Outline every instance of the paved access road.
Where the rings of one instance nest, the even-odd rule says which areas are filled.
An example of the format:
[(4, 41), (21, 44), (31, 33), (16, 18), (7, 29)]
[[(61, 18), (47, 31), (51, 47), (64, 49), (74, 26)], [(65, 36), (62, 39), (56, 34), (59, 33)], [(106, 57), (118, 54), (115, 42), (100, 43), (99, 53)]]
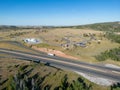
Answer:
[(34, 54), (26, 52), (13, 50), (8, 49), (4, 49), (0, 48), (0, 53), (3, 53), (15, 56), (16, 58), (20, 58), (24, 60), (27, 60), (36, 62), (40, 63), (38, 62), (46, 63), (59, 68), (73, 70), (71, 71), (76, 71), (85, 73), (101, 77), (116, 81), (120, 82), (120, 69), (116, 68), (111, 68), (107, 67), (94, 64), (91, 64), (83, 62), (76, 60), (68, 59), (60, 57), (54, 56), (49, 56), (46, 54), (41, 53), (39, 54)]

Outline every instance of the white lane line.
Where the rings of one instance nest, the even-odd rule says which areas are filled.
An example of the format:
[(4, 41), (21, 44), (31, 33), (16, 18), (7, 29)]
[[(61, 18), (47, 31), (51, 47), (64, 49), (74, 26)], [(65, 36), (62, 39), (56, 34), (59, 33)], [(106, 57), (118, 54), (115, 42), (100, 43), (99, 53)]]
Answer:
[(120, 72), (118, 71), (112, 71), (113, 73), (120, 74)]
[(34, 56), (36, 55), (32, 56), (34, 55), (24, 54), (19, 52), (9, 51), (4, 50), (0, 50), (0, 51), (7, 52), (15, 54), (20, 54), (21, 55), (35, 57), (41, 59), (49, 60), (61, 63), (66, 64), (73, 65), (79, 67), (81, 67), (94, 70), (102, 72), (106, 72), (104, 73), (108, 72), (104, 70), (101, 70), (97, 68), (90, 67), (78, 64), (68, 62), (64, 61), (61, 61), (57, 59), (58, 60), (55, 59), (47, 58), (39, 56)]

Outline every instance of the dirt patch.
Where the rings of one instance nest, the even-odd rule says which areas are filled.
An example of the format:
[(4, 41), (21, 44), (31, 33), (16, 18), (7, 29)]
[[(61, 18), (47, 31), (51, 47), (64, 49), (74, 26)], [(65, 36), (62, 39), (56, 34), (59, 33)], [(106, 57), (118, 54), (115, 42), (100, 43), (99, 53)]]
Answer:
[(41, 52), (56, 54), (54, 55), (67, 58), (74, 59), (78, 59), (78, 58), (68, 55), (67, 55), (64, 53), (60, 51), (51, 49), (45, 48), (38, 48), (35, 46), (31, 47), (36, 50), (43, 51)]
[(120, 35), (120, 32), (115, 33), (118, 35)]

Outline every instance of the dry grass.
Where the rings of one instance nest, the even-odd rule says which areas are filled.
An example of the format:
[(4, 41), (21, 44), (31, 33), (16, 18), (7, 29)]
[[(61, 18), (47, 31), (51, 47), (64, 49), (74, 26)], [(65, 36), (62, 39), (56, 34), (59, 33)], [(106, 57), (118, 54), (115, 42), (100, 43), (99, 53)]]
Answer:
[[(16, 40), (20, 42), (24, 38), (31, 38), (35, 37), (36, 38), (41, 38), (39, 39), (43, 40), (43, 44), (34, 45), (38, 47), (43, 47), (51, 49), (59, 50), (69, 55), (75, 56), (76, 57), (83, 61), (90, 62), (97, 62), (97, 60), (93, 57), (96, 55), (100, 54), (100, 53), (105, 51), (106, 50), (111, 49), (117, 47), (119, 47), (120, 45), (116, 43), (112, 43), (112, 42), (104, 38), (103, 37), (100, 44), (97, 43), (97, 41), (91, 41), (91, 42), (90, 46), (88, 43), (88, 47), (84, 48), (80, 47), (78, 47), (72, 50), (65, 50), (59, 46), (55, 46), (58, 45), (59, 45), (63, 43), (65, 43), (67, 42), (61, 39), (67, 36), (69, 36), (69, 38), (70, 40), (80, 42), (78, 41), (83, 41), (90, 38), (91, 37), (82, 37), (82, 38), (80, 37), (84, 34), (88, 34), (91, 33), (96, 35), (97, 40), (101, 39), (100, 38), (100, 34), (105, 33), (101, 31), (97, 31), (89, 29), (81, 29), (65, 28), (55, 28), (53, 29), (46, 29), (47, 32), (42, 32), (36, 29), (36, 30), (31, 29), (27, 30), (23, 29), (25, 30), (20, 30), (14, 31), (10, 30), (9, 32), (0, 32), (0, 35), (3, 35), (4, 38), (7, 38), (4, 36), (7, 36), (11, 34), (14, 34), (20, 32), (30, 32), (30, 33), (22, 35), (19, 36), (14, 38)], [(24, 50), (22, 51), (27, 51), (25, 48), (13, 45), (12, 43), (12, 45), (8, 43), (0, 43), (0, 47), (13, 49)], [(8, 37), (7, 40), (13, 40), (13, 38)], [(28, 51), (32, 52), (32, 51), (29, 50)], [(49, 44), (46, 44), (47, 43)]]
[(37, 52), (33, 50), (26, 46), (25, 46), (18, 42), (10, 41), (0, 41), (0, 48), (8, 49), (15, 50), (23, 51), (32, 53), (39, 54)]
[(66, 36), (71, 36), (71, 38), (69, 39), (73, 40), (71, 39), (76, 40), (81, 40), (80, 36), (85, 33), (93, 33), (97, 34), (102, 33), (100, 31), (88, 30), (81, 29), (77, 29), (65, 28), (66, 29), (62, 28), (58, 28), (60, 29), (47, 30), (49, 31), (45, 33), (39, 33), (38, 35), (43, 38), (48, 42), (50, 43), (57, 44), (64, 43), (64, 41), (62, 41), (62, 37), (63, 38)]
[(97, 62), (97, 60), (93, 57), (95, 56), (100, 54), (100, 53), (113, 48), (119, 47), (120, 45), (116, 43), (114, 43), (106, 39), (103, 39), (99, 45), (96, 41), (92, 41), (90, 45), (87, 45), (89, 46), (85, 48), (79, 47), (78, 47), (72, 50), (66, 50), (65, 53), (69, 54), (78, 58), (81, 60), (88, 62)]
[[(100, 53), (105, 51), (106, 50), (118, 47), (120, 46), (119, 44), (109, 41), (111, 40), (107, 40), (107, 39), (102, 37), (101, 43), (99, 45), (97, 41), (98, 40), (101, 39), (100, 34), (105, 33), (101, 31), (97, 31), (88, 29), (79, 29), (63, 28), (58, 28), (56, 29), (52, 29), (48, 30), (48, 32), (39, 33), (37, 34), (32, 33), (31, 36), (33, 36), (37, 37), (37, 36), (41, 37), (47, 42), (51, 44), (52, 45), (43, 44), (35, 45), (38, 47), (42, 47), (54, 49), (62, 51), (67, 54), (70, 55), (74, 56), (78, 58), (83, 61), (90, 62), (97, 62), (97, 60), (93, 57), (96, 55), (100, 54)], [(88, 47), (85, 48), (79, 47), (76, 48), (71, 50), (65, 50), (60, 47), (61, 46), (57, 47), (53, 45), (59, 44), (59, 45), (63, 43), (65, 43), (65, 41), (62, 41), (62, 38), (66, 36), (70, 36), (70, 38), (69, 39), (73, 41), (83, 41), (90, 38), (91, 37), (83, 37), (81, 38), (82, 35), (86, 33), (88, 34), (91, 33), (96, 35), (96, 39), (98, 39), (95, 41), (91, 41), (91, 42), (90, 46), (88, 43)]]
[[(81, 40), (80, 36), (85, 33), (95, 33), (96, 35), (102, 33), (101, 31), (96, 31), (88, 29), (84, 30), (86, 29), (79, 29), (65, 28), (58, 28), (54, 29), (47, 29), (46, 28), (47, 32), (41, 32), (38, 30), (32, 30), (34, 29), (27, 30), (23, 30), (11, 31), (8, 33), (9, 32), (1, 33), (0, 32), (1, 36), (3, 33), (3, 36), (8, 36), (8, 35), (13, 34), (20, 32), (29, 32), (29, 34), (23, 34), (25, 35), (16, 36), (18, 37), (14, 39), (20, 40), (24, 38), (39, 38), (44, 40), (44, 42), (52, 43), (53, 44), (57, 44), (64, 43), (64, 41), (61, 41), (62, 38), (66, 36), (73, 36), (74, 38), (75, 39), (71, 38), (72, 41), (72, 39), (75, 40)], [(11, 38), (8, 37), (8, 39), (7, 40)], [(76, 37), (77, 35), (77, 39)], [(5, 37), (3, 37), (5, 38), (7, 37)]]

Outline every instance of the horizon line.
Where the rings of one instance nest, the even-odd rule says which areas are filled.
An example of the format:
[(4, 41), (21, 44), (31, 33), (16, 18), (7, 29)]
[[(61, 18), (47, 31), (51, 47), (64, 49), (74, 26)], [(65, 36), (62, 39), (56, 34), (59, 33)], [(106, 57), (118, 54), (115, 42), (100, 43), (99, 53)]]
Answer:
[(21, 25), (9, 24), (1, 24), (0, 26), (20, 26), (18, 27), (23, 26), (23, 27), (26, 26), (42, 26), (40, 27), (44, 26), (48, 26), (49, 28), (49, 26), (53, 27), (51, 26), (56, 27), (69, 26), (74, 26), (87, 25), (94, 24), (105, 23), (109, 23), (118, 22), (119, 24), (120, 21), (103, 21), (105, 22), (100, 22), (90, 23), (82, 24), (70, 25)]

